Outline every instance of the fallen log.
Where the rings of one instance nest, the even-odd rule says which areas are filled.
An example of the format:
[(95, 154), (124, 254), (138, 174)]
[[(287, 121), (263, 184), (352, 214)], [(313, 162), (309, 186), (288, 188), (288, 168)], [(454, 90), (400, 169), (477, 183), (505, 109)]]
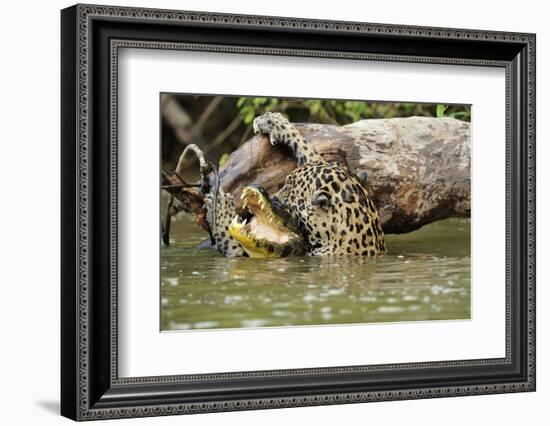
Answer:
[[(294, 124), (298, 130), (311, 145), (328, 161), (336, 161), (345, 165), (358, 177), (367, 189), (378, 209), (383, 228), (386, 233), (401, 233), (413, 231), (430, 222), (451, 217), (470, 217), (470, 123), (451, 118), (410, 117), (406, 118), (376, 119), (363, 120), (344, 126), (313, 124)], [(231, 154), (219, 172), (221, 189), (232, 194), (237, 201), (243, 188), (252, 183), (259, 184), (272, 194), (282, 187), (285, 177), (298, 165), (283, 147), (273, 147), (264, 135), (256, 135)]]
[(169, 203), (167, 208), (166, 215), (163, 221), (163, 241), (165, 245), (169, 245), (170, 217), (181, 211), (193, 214), (197, 224), (210, 233), (210, 229), (206, 217), (206, 212), (204, 209), (204, 194), (198, 188), (199, 184), (190, 184), (186, 182), (176, 173), (171, 174), (163, 169), (161, 170), (162, 182), (162, 189), (166, 191), (170, 196)]

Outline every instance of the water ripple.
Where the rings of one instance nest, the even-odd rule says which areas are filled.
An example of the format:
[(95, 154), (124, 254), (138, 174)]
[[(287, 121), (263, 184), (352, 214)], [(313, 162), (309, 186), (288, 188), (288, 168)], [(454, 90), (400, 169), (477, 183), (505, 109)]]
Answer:
[(161, 264), (161, 289), (162, 329), (181, 329), (253, 327), (319, 324), (362, 323), (385, 321), (407, 321), (437, 319), (461, 319), (470, 317), (470, 247), (469, 220), (455, 219), (435, 223), (409, 234), (387, 236), (389, 254), (376, 259), (361, 257), (307, 257), (276, 259), (224, 258), (212, 250), (198, 251), (194, 249), (203, 236), (192, 222), (179, 221), (174, 224), (173, 233), (174, 245), (162, 249)]

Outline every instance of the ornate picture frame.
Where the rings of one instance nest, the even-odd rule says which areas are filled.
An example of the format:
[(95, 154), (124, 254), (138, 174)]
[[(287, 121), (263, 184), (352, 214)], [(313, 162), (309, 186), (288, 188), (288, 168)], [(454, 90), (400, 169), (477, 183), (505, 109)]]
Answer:
[[(535, 34), (299, 19), (85, 5), (76, 5), (61, 12), (62, 86), (62, 232), (61, 333), (62, 337), (61, 414), (75, 420), (84, 420), (287, 407), (531, 391), (535, 390)], [(506, 325), (505, 357), (431, 362), (342, 366), (314, 368), (145, 377), (119, 377), (118, 339), (117, 234), (118, 174), (117, 128), (118, 52), (123, 48), (177, 50), (396, 62), (498, 67), (506, 72), (506, 201)]]

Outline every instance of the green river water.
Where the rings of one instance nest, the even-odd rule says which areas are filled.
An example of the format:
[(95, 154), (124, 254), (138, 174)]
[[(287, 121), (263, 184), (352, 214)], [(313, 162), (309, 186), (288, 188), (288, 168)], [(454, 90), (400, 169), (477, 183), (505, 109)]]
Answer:
[(287, 326), (457, 319), (470, 319), (470, 219), (450, 219), (433, 223), (411, 233), (398, 235), (386, 235), (388, 254), (379, 258), (356, 257), (297, 257), (276, 259), (224, 258), (213, 250), (196, 250), (196, 246), (207, 236), (190, 218), (181, 216), (172, 225), (170, 246), (161, 248), (161, 330), (170, 330)]

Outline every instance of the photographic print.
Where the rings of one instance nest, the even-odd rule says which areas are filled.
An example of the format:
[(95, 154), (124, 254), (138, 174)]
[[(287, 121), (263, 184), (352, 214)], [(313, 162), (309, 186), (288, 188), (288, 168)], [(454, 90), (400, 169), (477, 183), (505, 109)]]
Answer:
[(471, 106), (424, 103), (206, 95), (162, 93), (160, 98), (161, 130), (161, 330), (244, 328), (470, 319), (470, 132)]

